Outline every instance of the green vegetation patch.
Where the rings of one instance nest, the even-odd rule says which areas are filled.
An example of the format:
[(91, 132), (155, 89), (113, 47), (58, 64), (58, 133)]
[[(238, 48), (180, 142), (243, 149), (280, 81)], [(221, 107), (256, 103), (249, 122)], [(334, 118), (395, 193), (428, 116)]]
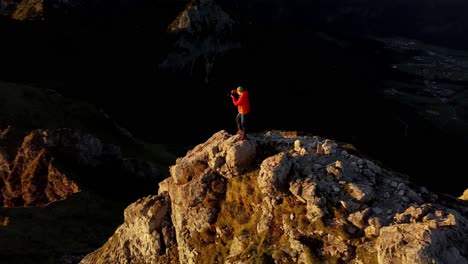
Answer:
[(127, 205), (119, 202), (107, 200), (94, 194), (83, 191), (71, 196), (65, 200), (49, 204), (48, 206), (40, 207), (0, 208), (0, 215), (1, 222), (0, 229), (0, 263), (59, 263), (59, 259), (65, 255), (83, 255), (101, 246), (113, 233), (117, 227), (123, 223), (123, 211)]

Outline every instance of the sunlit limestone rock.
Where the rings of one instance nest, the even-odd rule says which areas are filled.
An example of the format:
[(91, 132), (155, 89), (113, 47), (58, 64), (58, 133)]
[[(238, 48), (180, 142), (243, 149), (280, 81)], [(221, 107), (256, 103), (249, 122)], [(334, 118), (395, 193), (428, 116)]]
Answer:
[[(85, 257), (82, 263), (124, 263), (128, 260), (145, 263), (157, 263), (160, 259), (170, 260), (174, 263), (200, 263), (208, 259), (222, 263), (251, 263), (264, 260), (269, 263), (328, 263), (332, 262), (359, 263), (467, 263), (468, 253), (466, 242), (468, 231), (467, 206), (463, 200), (437, 195), (423, 187), (414, 185), (402, 174), (386, 169), (376, 161), (361, 157), (343, 149), (344, 143), (318, 137), (293, 135), (289, 133), (274, 131), (252, 135), (246, 141), (239, 141), (239, 135), (232, 135), (222, 130), (212, 135), (207, 141), (196, 146), (170, 168), (171, 176), (160, 183), (158, 195), (138, 201), (128, 208), (152, 208), (148, 210), (125, 212), (126, 221), (103, 246)], [(164, 206), (155, 207), (153, 200), (164, 200)], [(129, 220), (129, 215), (139, 220)]]

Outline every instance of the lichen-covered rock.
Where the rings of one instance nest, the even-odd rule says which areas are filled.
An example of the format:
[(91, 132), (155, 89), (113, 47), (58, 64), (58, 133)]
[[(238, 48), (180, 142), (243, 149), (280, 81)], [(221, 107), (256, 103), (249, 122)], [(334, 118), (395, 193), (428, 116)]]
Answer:
[[(167, 197), (171, 210), (167, 227), (174, 228), (175, 234), (166, 251), (178, 254), (177, 263), (198, 263), (207, 259), (215, 260), (219, 263), (252, 263), (258, 261), (275, 263), (468, 263), (468, 248), (466, 242), (468, 235), (467, 204), (462, 200), (434, 194), (425, 188), (416, 186), (398, 173), (381, 167), (374, 161), (351, 154), (341, 148), (342, 143), (317, 137), (310, 137), (270, 131), (264, 134), (251, 135), (246, 141), (238, 141), (238, 135), (232, 135), (220, 130), (204, 143), (198, 145), (177, 161), (171, 169), (171, 176), (159, 184), (159, 197)], [(160, 220), (148, 218), (145, 212), (133, 211), (133, 218), (144, 218), (145, 229), (126, 230), (135, 233), (127, 236), (125, 252), (140, 247), (142, 238), (149, 242), (152, 235), (150, 226), (160, 226)], [(94, 263), (127, 263), (122, 258), (123, 252), (111, 250), (105, 245), (94, 254), (108, 257)], [(154, 263), (155, 256), (162, 256), (159, 247), (153, 247), (154, 254), (146, 250), (147, 259), (137, 259), (144, 263)], [(242, 155), (242, 162), (227, 161), (237, 155)], [(120, 227), (114, 237), (122, 236)], [(321, 151), (315, 151), (317, 146), (321, 146)], [(242, 144), (248, 149), (243, 153)], [(124, 215), (129, 218), (127, 210)]]

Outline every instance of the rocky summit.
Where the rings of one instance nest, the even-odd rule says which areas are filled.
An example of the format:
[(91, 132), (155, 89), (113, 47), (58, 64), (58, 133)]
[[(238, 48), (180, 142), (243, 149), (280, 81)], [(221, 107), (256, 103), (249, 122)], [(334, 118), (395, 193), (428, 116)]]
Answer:
[(380, 162), (362, 154), (353, 145), (317, 136), (303, 135), (296, 132), (272, 131), (249, 135), (247, 140), (241, 141), (238, 136), (222, 130), (215, 133), (205, 142), (194, 147), (170, 167), (170, 176), (159, 183), (158, 194), (140, 198), (125, 209), (123, 222), (105, 244), (82, 259), (81, 264), (114, 263), (340, 263), (433, 263), (455, 264), (468, 263), (468, 204), (464, 199), (434, 192), (425, 187), (413, 184), (408, 176), (386, 168)]

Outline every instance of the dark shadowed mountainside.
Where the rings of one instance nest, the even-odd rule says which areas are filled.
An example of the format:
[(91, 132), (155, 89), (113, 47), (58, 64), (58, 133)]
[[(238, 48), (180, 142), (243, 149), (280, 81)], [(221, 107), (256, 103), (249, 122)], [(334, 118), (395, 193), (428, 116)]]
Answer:
[[(358, 1), (344, 3), (337, 1), (235, 1), (162, 1), (149, 3), (145, 1), (112, 3), (107, 1), (70, 1), (66, 2), (42, 1), (42, 9), (31, 12), (14, 13), (28, 5), (28, 1), (10, 2), (2, 1), (2, 25), (0, 29), (3, 65), (0, 70), (2, 79), (56, 89), (65, 95), (89, 101), (103, 108), (137, 136), (152, 142), (167, 142), (194, 145), (220, 129), (235, 130), (234, 120), (235, 110), (226, 94), (239, 84), (249, 89), (252, 99), (251, 130), (256, 131), (271, 129), (289, 129), (314, 133), (350, 141), (397, 169), (425, 181), (429, 178), (439, 179), (438, 175), (453, 175), (448, 188), (436, 182), (432, 186), (448, 192), (459, 193), (467, 186), (458, 167), (446, 165), (461, 163), (464, 159), (454, 150), (468, 145), (464, 125), (448, 126), (436, 125), (403, 102), (402, 98), (390, 99), (382, 93), (396, 78), (399, 87), (411, 86), (415, 83), (454, 82), (461, 87), (466, 87), (466, 78), (457, 80), (419, 74), (428, 64), (408, 64), (412, 71), (395, 72), (394, 65), (405, 58), (418, 57), (412, 51), (402, 53), (389, 49), (378, 37), (392, 38), (406, 37), (409, 44), (414, 39), (454, 49), (463, 49), (467, 43), (466, 34), (461, 34), (467, 26), (464, 16), (467, 5), (461, 1), (422, 1), (414, 2), (382, 0), (378, 2)], [(453, 108), (461, 123), (466, 122), (466, 106), (454, 102), (464, 102), (463, 91), (458, 91), (458, 97), (443, 103)], [(454, 61), (464, 61), (464, 55), (451, 56)], [(168, 67), (160, 68), (169, 58), (175, 58)], [(424, 112), (428, 104), (413, 104)], [(420, 166), (421, 159), (431, 166)]]

